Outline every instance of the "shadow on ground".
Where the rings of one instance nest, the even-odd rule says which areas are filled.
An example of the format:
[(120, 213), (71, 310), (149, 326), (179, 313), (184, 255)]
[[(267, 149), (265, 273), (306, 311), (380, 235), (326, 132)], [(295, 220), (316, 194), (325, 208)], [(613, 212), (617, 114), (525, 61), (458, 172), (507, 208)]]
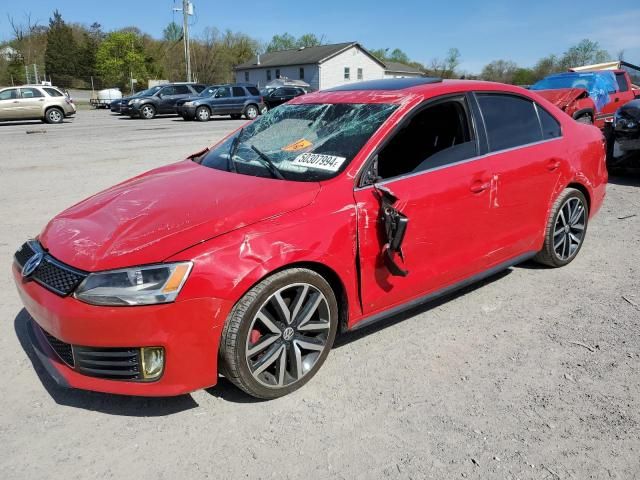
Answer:
[(153, 397), (138, 397), (114, 395), (60, 387), (46, 371), (34, 350), (28, 330), (31, 317), (23, 308), (14, 319), (14, 329), (21, 345), (31, 362), (35, 371), (44, 387), (57, 404), (72, 407), (95, 411), (112, 415), (140, 417), (148, 417), (165, 416), (194, 408), (199, 406), (190, 395), (185, 395), (174, 397), (157, 398)]

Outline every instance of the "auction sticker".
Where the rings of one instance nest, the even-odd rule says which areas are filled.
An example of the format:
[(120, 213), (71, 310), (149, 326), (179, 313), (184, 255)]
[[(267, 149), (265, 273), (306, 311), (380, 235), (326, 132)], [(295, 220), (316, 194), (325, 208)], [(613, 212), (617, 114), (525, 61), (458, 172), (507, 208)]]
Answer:
[(295, 165), (335, 172), (339, 170), (339, 169), (346, 159), (345, 157), (311, 153), (304, 153), (299, 155), (293, 160), (292, 164)]
[(309, 141), (303, 138), (281, 149), (284, 151), (288, 151), (291, 152), (306, 149), (312, 146), (313, 144)]

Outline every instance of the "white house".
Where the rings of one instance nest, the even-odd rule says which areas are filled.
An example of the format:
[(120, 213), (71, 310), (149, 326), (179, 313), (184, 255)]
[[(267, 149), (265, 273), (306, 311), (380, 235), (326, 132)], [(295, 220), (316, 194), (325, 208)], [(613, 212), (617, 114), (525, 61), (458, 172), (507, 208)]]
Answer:
[[(397, 71), (399, 63), (389, 73), (386, 65), (371, 54), (357, 42), (347, 42), (338, 44), (309, 47), (265, 53), (235, 67), (237, 83), (248, 82), (262, 87), (277, 78), (287, 78), (291, 80), (301, 80), (309, 84), (312, 90), (322, 90), (352, 82), (387, 78), (402, 75)], [(416, 76), (415, 70), (412, 75), (407, 72), (405, 76)], [(407, 70), (413, 67), (404, 66)], [(416, 72), (421, 76), (421, 72)]]

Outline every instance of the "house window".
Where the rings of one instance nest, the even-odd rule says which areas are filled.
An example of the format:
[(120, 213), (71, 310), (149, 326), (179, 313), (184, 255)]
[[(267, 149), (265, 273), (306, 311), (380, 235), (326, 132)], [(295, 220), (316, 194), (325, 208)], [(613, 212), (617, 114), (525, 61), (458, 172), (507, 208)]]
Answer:
[(304, 69), (305, 68), (301, 67), (299, 69), (299, 77), (300, 79), (304, 79), (304, 73), (305, 75)]
[(249, 82), (249, 73), (250, 72), (246, 71), (244, 73), (245, 82)]
[(363, 70), (362, 68), (358, 68), (357, 71), (357, 79), (359, 80), (363, 80)]
[(267, 81), (271, 81), (272, 79), (271, 74), (271, 70), (269, 69), (266, 70), (266, 75)]
[(279, 79), (280, 77), (280, 70), (278, 69), (275, 70), (275, 75), (276, 79)]
[(350, 80), (350, 68), (348, 67), (344, 67), (344, 80)]

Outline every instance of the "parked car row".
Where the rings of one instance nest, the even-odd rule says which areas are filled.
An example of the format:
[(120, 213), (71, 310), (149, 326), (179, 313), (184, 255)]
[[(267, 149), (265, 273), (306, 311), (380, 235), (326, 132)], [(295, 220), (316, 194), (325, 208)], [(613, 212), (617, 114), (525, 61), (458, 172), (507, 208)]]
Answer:
[(144, 119), (153, 119), (156, 115), (171, 114), (177, 114), (188, 120), (209, 121), (213, 116), (230, 115), (234, 120), (243, 117), (252, 120), (262, 113), (306, 93), (302, 88), (294, 87), (281, 87), (270, 91), (263, 96), (256, 86), (249, 84), (234, 84), (206, 85), (194, 83), (175, 83), (155, 87), (139, 92), (132, 96), (113, 101), (110, 106), (112, 112)]

